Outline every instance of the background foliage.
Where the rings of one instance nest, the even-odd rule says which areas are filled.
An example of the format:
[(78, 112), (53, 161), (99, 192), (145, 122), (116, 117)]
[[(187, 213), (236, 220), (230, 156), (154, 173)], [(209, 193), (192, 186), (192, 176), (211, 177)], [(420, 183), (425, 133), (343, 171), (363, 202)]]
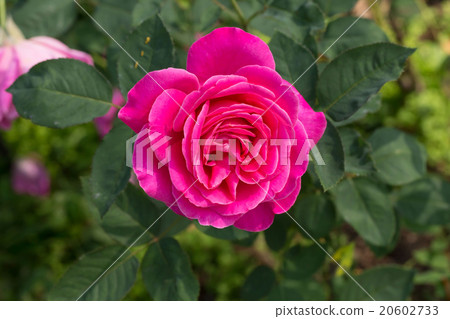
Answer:
[[(202, 0), (88, 0), (79, 2), (116, 41), (132, 55), (134, 62), (72, 1), (7, 0), (9, 11), (26, 36), (45, 35), (57, 37), (71, 47), (86, 51), (93, 55), (96, 69), (68, 60), (44, 62), (19, 79), (11, 88), (16, 106), (23, 117), (15, 122), (12, 129), (0, 134), (0, 203), (0, 252), (0, 300), (73, 300), (78, 298), (89, 286), (166, 208), (127, 182), (131, 173), (124, 163), (124, 143), (133, 133), (119, 121), (101, 143), (90, 120), (106, 112), (113, 87), (119, 86), (124, 95), (147, 71), (173, 66), (184, 68), (187, 48), (200, 36), (220, 26), (239, 26), (267, 41), (277, 62), (277, 71), (287, 80), (293, 82), (302, 75), (294, 85), (316, 109), (326, 111), (329, 123), (325, 136), (318, 145), (327, 166), (311, 164), (302, 182), (302, 192), (291, 212), (301, 228), (285, 215), (277, 216), (273, 226), (262, 233), (250, 233), (232, 228), (221, 230), (201, 226), (168, 211), (82, 298), (88, 300), (362, 300), (369, 299), (324, 252), (315, 241), (354, 276), (376, 300), (450, 300), (450, 185), (448, 181), (450, 176), (450, 71), (450, 4), (444, 1), (404, 0), (379, 1), (357, 22), (357, 18), (372, 1), (284, 0), (218, 1)], [(10, 168), (14, 159), (31, 152), (39, 155), (52, 175), (52, 194), (44, 199), (15, 195), (10, 188)], [(50, 100), (38, 94), (50, 84), (60, 94)], [(58, 78), (53, 70), (61, 69), (79, 76)], [(53, 110), (60, 105), (72, 116), (58, 116)], [(353, 27), (329, 49), (334, 42), (353, 22)], [(80, 100), (68, 99), (67, 94), (80, 93)], [(48, 79), (39, 82), (33, 75)]]

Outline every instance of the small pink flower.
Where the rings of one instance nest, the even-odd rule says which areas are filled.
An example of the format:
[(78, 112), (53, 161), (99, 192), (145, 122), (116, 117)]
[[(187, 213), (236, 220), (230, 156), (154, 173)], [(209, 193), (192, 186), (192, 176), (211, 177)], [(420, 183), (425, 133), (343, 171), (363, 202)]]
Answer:
[(14, 32), (19, 34), (13, 38), (8, 36), (0, 48), (0, 129), (9, 129), (12, 122), (18, 115), (12, 102), (12, 95), (5, 91), (19, 76), (27, 72), (35, 65), (46, 60), (62, 58), (70, 58), (79, 60), (92, 65), (93, 61), (89, 55), (83, 52), (71, 49), (59, 41), (53, 38), (41, 36), (28, 39), (24, 39), (14, 25)]
[[(114, 120), (116, 117), (118, 110), (117, 108), (113, 106), (110, 109), (104, 116), (94, 119), (94, 122), (96, 126), (98, 132), (101, 138), (102, 138), (111, 130)], [(116, 106), (122, 106), (125, 102), (121, 93), (119, 89), (115, 89), (113, 93), (112, 103)]]
[[(200, 224), (223, 228), (231, 225), (249, 231), (263, 231), (272, 224), (275, 214), (285, 213), (294, 203), (300, 191), (302, 175), (307, 171), (309, 149), (321, 138), (326, 126), (325, 114), (313, 110), (298, 92), (275, 71), (275, 63), (269, 48), (261, 39), (238, 28), (219, 28), (195, 42), (188, 51), (187, 70), (171, 68), (152, 72), (142, 78), (128, 94), (128, 102), (119, 112), (119, 118), (139, 134), (135, 144), (133, 160), (133, 167), (140, 185), (148, 195), (166, 203), (177, 213), (191, 219), (196, 219)], [(152, 152), (140, 152), (141, 146), (148, 144), (153, 147)], [(172, 157), (165, 166), (158, 168), (164, 162), (168, 149)], [(222, 155), (221, 159), (212, 157), (219, 148)], [(144, 169), (143, 163), (152, 163), (153, 167)], [(200, 143), (201, 139), (213, 142), (206, 145)], [(146, 156), (152, 156), (151, 162)]]
[(25, 194), (42, 197), (48, 195), (50, 191), (50, 178), (44, 165), (40, 161), (33, 157), (26, 157), (16, 161), (13, 166), (12, 177), (12, 186), (15, 192), (19, 194)]

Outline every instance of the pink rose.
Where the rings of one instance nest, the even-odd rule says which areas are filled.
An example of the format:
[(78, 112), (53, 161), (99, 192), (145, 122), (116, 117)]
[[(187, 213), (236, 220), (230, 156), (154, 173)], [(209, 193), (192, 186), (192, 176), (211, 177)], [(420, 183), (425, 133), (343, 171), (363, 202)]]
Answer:
[[(101, 138), (103, 138), (111, 129), (118, 110), (117, 108), (113, 106), (110, 109), (104, 116), (94, 119), (94, 123)], [(121, 93), (119, 89), (114, 89), (113, 95), (112, 102), (115, 106), (122, 106), (125, 102)]]
[(24, 39), (14, 25), (15, 37), (10, 36), (6, 36), (6, 40), (1, 44), (0, 51), (0, 128), (5, 130), (10, 128), (11, 123), (18, 115), (12, 102), (12, 95), (5, 91), (19, 76), (29, 71), (30, 68), (39, 63), (49, 59), (66, 58), (76, 59), (92, 65), (93, 61), (89, 55), (83, 52), (71, 49), (59, 41), (49, 37), (41, 36), (28, 39)]
[[(307, 169), (309, 150), (321, 137), (326, 127), (326, 120), (323, 113), (315, 112), (297, 91), (275, 71), (275, 63), (269, 48), (261, 39), (238, 28), (219, 28), (195, 42), (188, 51), (187, 70), (171, 68), (152, 72), (138, 82), (128, 95), (128, 103), (119, 111), (119, 118), (139, 134), (135, 144), (133, 166), (141, 187), (145, 190), (148, 195), (167, 204), (177, 213), (191, 219), (197, 219), (200, 224), (223, 228), (231, 225), (249, 231), (263, 231), (272, 224), (275, 214), (285, 213), (294, 203), (301, 189), (301, 177)], [(138, 145), (144, 145), (150, 143), (152, 152), (140, 152)], [(172, 157), (167, 164), (159, 168), (164, 161), (169, 150)], [(141, 163), (151, 163), (152, 167), (146, 167)], [(223, 154), (221, 158), (212, 156), (216, 154)]]
[(27, 157), (18, 160), (13, 164), (12, 179), (12, 186), (15, 192), (19, 194), (26, 194), (34, 196), (45, 196), (49, 194), (50, 190), (50, 178), (44, 165), (40, 161), (33, 157)]

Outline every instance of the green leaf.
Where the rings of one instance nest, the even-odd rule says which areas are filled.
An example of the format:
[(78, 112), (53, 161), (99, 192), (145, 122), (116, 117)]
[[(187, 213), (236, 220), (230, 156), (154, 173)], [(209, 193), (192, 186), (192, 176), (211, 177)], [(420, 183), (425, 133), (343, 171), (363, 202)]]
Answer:
[(94, 68), (80, 61), (69, 59), (57, 59), (43, 62), (35, 66), (27, 73), (18, 78), (8, 90), (13, 96), (13, 102), (19, 114), (23, 117), (29, 119), (35, 124), (55, 128), (63, 128), (74, 125), (85, 123), (105, 114), (111, 108), (112, 88), (108, 81)]
[(306, 27), (313, 31), (320, 30), (325, 27), (325, 19), (324, 15), (322, 11), (317, 4), (311, 1), (308, 1), (301, 5), (298, 9), (294, 14), (294, 21), (302, 27)]
[(197, 300), (199, 293), (199, 284), (197, 279), (192, 271), (190, 263), (187, 255), (182, 249), (176, 240), (172, 238), (165, 238), (151, 245), (146, 253), (142, 262), (142, 274), (144, 283), (148, 291), (154, 300)]
[[(406, 300), (412, 290), (413, 285), (414, 271), (405, 269), (397, 266), (381, 266), (366, 271), (360, 275), (355, 277), (355, 279), (376, 301), (401, 301)], [(336, 293), (340, 300), (353, 301), (364, 301), (371, 300), (369, 296), (359, 287), (354, 282), (349, 280), (344, 286), (336, 291)]]
[(149, 241), (152, 237), (150, 236), (148, 232), (143, 235), (146, 229), (135, 220), (132, 217), (132, 216), (123, 211), (116, 205), (112, 205), (111, 207), (101, 221), (100, 225), (105, 231), (109, 235), (115, 240), (125, 246), (128, 246), (134, 242), (138, 238), (142, 235), (142, 236), (136, 244), (139, 245)]
[(286, 252), (284, 260), (282, 269), (282, 273), (286, 278), (298, 280), (311, 277), (317, 270), (321, 267), (325, 260), (325, 254), (320, 247), (315, 244), (307, 247), (297, 245), (291, 248)]
[(310, 279), (302, 280), (284, 279), (277, 285), (272, 290), (267, 299), (273, 301), (326, 301), (326, 293), (324, 285), (321, 284), (314, 280)]
[(93, 17), (98, 24), (116, 41), (120, 44), (124, 42), (131, 28), (132, 16), (132, 11), (138, 0), (129, 0), (125, 1), (121, 0), (99, 0), (95, 11)]
[(294, 218), (312, 237), (316, 239), (327, 236), (334, 226), (336, 222), (336, 215), (334, 207), (332, 203), (328, 198), (322, 194), (311, 195), (301, 196), (299, 200), (294, 207)]
[(217, 4), (210, 0), (195, 0), (191, 8), (192, 22), (196, 31), (201, 32), (206, 30), (212, 26), (217, 20), (221, 12), (220, 8)]
[(276, 71), (286, 80), (292, 84), (309, 103), (313, 104), (315, 99), (315, 90), (318, 77), (318, 73), (314, 58), (308, 49), (282, 33), (276, 32), (269, 44), (271, 50), (274, 56), (276, 63)]
[(133, 26), (137, 26), (143, 22), (151, 17), (160, 13), (161, 9), (162, 1), (160, 0), (138, 0), (138, 2), (134, 7), (133, 11), (132, 12), (132, 24)]
[(335, 126), (339, 127), (347, 125), (355, 122), (360, 120), (364, 118), (369, 114), (371, 114), (379, 111), (382, 105), (381, 100), (381, 96), (382, 95), (378, 94), (373, 96), (360, 108), (352, 115), (347, 119), (339, 122), (334, 122)]
[(342, 142), (338, 131), (330, 121), (327, 121), (327, 127), (322, 137), (316, 146), (325, 165), (319, 165), (318, 159), (315, 158), (314, 167), (316, 173), (324, 190), (326, 191), (334, 187), (344, 176), (344, 152)]
[(358, 17), (345, 17), (339, 18), (329, 23), (325, 32), (319, 44), (320, 51), (325, 53), (328, 58), (333, 59), (343, 52), (350, 49), (361, 46), (381, 42), (388, 42), (389, 40), (385, 34), (377, 24), (372, 20), (362, 18), (357, 21)]
[(271, 4), (271, 6), (276, 8), (292, 12), (297, 10), (300, 6), (304, 4), (308, 0), (273, 0)]
[(133, 136), (133, 132), (123, 122), (116, 120), (115, 124), (111, 131), (107, 134), (96, 152), (93, 160), (91, 176), (91, 182), (92, 200), (98, 209), (101, 216), (103, 217), (115, 200), (117, 196), (126, 186), (130, 177), (130, 170), (126, 165), (126, 141)]
[(344, 13), (351, 11), (354, 6), (358, 0), (338, 0), (340, 1), (332, 0), (313, 0), (314, 2), (318, 4), (324, 13), (328, 16), (332, 16), (337, 14)]
[(430, 176), (407, 185), (401, 188), (397, 195), (397, 200), (395, 204), (395, 208), (403, 218), (414, 224), (423, 225), (446, 225), (450, 224), (450, 183), (436, 176)]
[(317, 96), (321, 110), (327, 111), (329, 116), (335, 121), (342, 121), (347, 119), (352, 115), (370, 99), (386, 82), (397, 79), (403, 71), (403, 67), (406, 60), (415, 50), (388, 43), (377, 43), (352, 49), (345, 52), (329, 63), (321, 73), (317, 86)]
[(264, 231), (265, 240), (270, 249), (277, 251), (283, 248), (286, 242), (287, 238), (287, 233), (289, 226), (291, 226), (293, 222), (291, 218), (286, 214), (280, 214), (276, 215), (273, 223), (268, 229)]
[(135, 29), (124, 46), (125, 51), (129, 53), (121, 52), (118, 62), (118, 68), (120, 89), (125, 96), (130, 89), (150, 71), (164, 69), (173, 65), (174, 61), (174, 51), (172, 41), (170, 36), (163, 24), (159, 16), (154, 16), (144, 22)]
[(356, 130), (349, 128), (343, 128), (339, 130), (339, 131), (343, 145), (345, 157), (345, 171), (348, 173), (352, 173), (358, 175), (367, 175), (375, 172), (375, 169), (372, 160), (370, 156), (371, 150), (370, 146), (363, 140), (360, 134)]
[(380, 185), (366, 178), (357, 178), (353, 179), (347, 179), (340, 183), (333, 191), (337, 213), (342, 216), (345, 221), (352, 225), (361, 237), (368, 242), (377, 246), (387, 246), (391, 241), (395, 233), (396, 223), (394, 212), (386, 189)]
[(125, 190), (117, 197), (116, 204), (120, 209), (130, 215), (132, 219), (136, 221), (145, 229), (150, 227), (149, 231), (154, 237), (169, 236), (174, 235), (187, 227), (191, 221), (184, 217), (176, 214), (166, 207), (167, 206), (151, 198), (141, 189), (129, 184)]
[(28, 38), (43, 35), (53, 37), (58, 37), (68, 30), (70, 26), (74, 23), (77, 13), (76, 5), (73, 0), (29, 0), (25, 1), (21, 1), (12, 9), (12, 16), (15, 22), (23, 33)]
[[(50, 293), (49, 300), (69, 300), (74, 301), (78, 299), (88, 288), (123, 252), (124, 248), (120, 246), (112, 246), (100, 250), (89, 253), (83, 257), (76, 263), (70, 267)], [(125, 253), (123, 257), (115, 263), (98, 281), (95, 285), (90, 288), (79, 300), (113, 301), (122, 299), (134, 284), (139, 265), (137, 258)]]
[(216, 238), (226, 240), (235, 241), (244, 240), (250, 238), (254, 233), (238, 229), (232, 226), (221, 229), (219, 229), (209, 226), (203, 226), (197, 223), (195, 223), (198, 230), (207, 235)]
[(409, 135), (393, 128), (380, 128), (373, 133), (368, 140), (369, 143), (372, 147), (372, 156), (377, 172), (377, 177), (383, 181), (391, 185), (401, 185), (409, 183), (422, 177), (426, 172), (426, 159), (427, 155), (425, 149), (416, 139)]
[(274, 271), (270, 268), (266, 266), (259, 266), (253, 270), (246, 279), (242, 287), (241, 294), (241, 299), (246, 300), (260, 300), (267, 296), (270, 292), (275, 283), (275, 279), (276, 280)]

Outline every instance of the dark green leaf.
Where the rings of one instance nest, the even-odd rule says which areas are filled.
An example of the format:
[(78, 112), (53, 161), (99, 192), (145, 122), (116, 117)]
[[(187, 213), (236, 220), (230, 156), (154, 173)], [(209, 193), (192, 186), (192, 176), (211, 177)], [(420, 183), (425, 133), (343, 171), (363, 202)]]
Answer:
[(269, 45), (276, 62), (276, 69), (284, 79), (291, 83), (310, 104), (314, 103), (315, 95), (315, 87), (318, 77), (318, 73), (316, 65), (314, 63), (315, 60), (309, 50), (284, 34), (277, 32), (272, 38)]
[(324, 13), (328, 16), (332, 16), (341, 13), (345, 13), (351, 11), (354, 6), (358, 0), (313, 0), (314, 2), (318, 4)]
[(156, 300), (197, 300), (199, 293), (199, 284), (197, 279), (192, 271), (190, 263), (187, 255), (182, 249), (176, 240), (172, 238), (165, 238), (150, 246), (142, 262), (142, 274), (144, 283), (151, 296)]
[(197, 223), (195, 223), (196, 227), (203, 233), (212, 237), (220, 239), (235, 241), (239, 240), (243, 240), (249, 238), (253, 235), (253, 233), (238, 229), (232, 226), (221, 229), (219, 229), (209, 226), (204, 226), (200, 225)]
[(268, 229), (264, 231), (265, 240), (270, 249), (277, 251), (283, 248), (286, 242), (287, 236), (287, 232), (289, 227), (293, 222), (291, 218), (286, 214), (279, 214), (281, 215), (276, 215), (273, 223)]
[(369, 143), (372, 147), (372, 157), (377, 171), (377, 176), (385, 182), (391, 185), (400, 185), (409, 183), (422, 177), (426, 171), (426, 159), (427, 155), (425, 149), (416, 139), (409, 135), (393, 128), (380, 128), (373, 133), (368, 140)]
[(127, 37), (131, 28), (132, 16), (132, 11), (138, 0), (129, 0), (125, 1), (121, 0), (100, 0), (93, 16), (96, 22), (116, 41), (121, 45)]
[(322, 110), (326, 110), (333, 120), (338, 121), (346, 120), (368, 101), (370, 97), (377, 93), (382, 86), (387, 82), (398, 78), (403, 70), (404, 64), (408, 56), (412, 54), (415, 50), (388, 43), (377, 43), (352, 49), (343, 53), (326, 66), (320, 76), (317, 86), (317, 95), (320, 106)]
[(132, 22), (133, 26), (137, 26), (146, 20), (156, 15), (160, 12), (161, 8), (162, 2), (161, 0), (138, 0), (138, 2), (134, 7), (133, 11), (132, 12)]
[(319, 30), (324, 28), (325, 24), (323, 12), (321, 10), (318, 5), (311, 1), (308, 1), (301, 5), (298, 9), (294, 14), (294, 21), (302, 27), (306, 27), (313, 31)]
[(304, 4), (307, 0), (273, 0), (271, 4), (271, 6), (275, 7), (276, 8), (292, 12), (297, 10), (300, 6)]
[[(320, 163), (318, 158), (314, 158), (314, 167), (315, 171), (318, 176), (322, 186), (326, 191), (334, 187), (344, 176), (344, 153), (341, 139), (337, 130), (331, 122), (327, 120), (327, 127), (324, 134), (317, 144), (317, 148), (324, 163)], [(312, 153), (313, 157), (315, 155), (313, 151)]]
[(12, 12), (13, 19), (23, 33), (28, 38), (43, 35), (53, 37), (57, 37), (63, 34), (75, 21), (77, 12), (76, 5), (73, 0), (28, 0), (24, 1), (20, 1)]
[(277, 285), (273, 288), (267, 299), (273, 301), (326, 301), (326, 294), (324, 285), (320, 284), (316, 281), (311, 279), (302, 280), (284, 279)]
[(105, 114), (111, 106), (112, 94), (112, 88), (106, 79), (94, 68), (80, 61), (69, 59), (59, 59), (46, 61), (35, 66), (27, 73), (20, 77), (16, 81), (8, 90), (13, 96), (13, 102), (19, 114), (23, 117), (29, 119), (35, 124), (55, 128), (63, 128), (74, 125), (85, 123)]
[[(63, 300), (74, 301), (78, 299), (88, 288), (123, 252), (124, 248), (120, 246), (112, 246), (88, 254), (83, 257), (76, 263), (70, 267), (50, 293), (49, 300)], [(99, 281), (86, 292), (79, 300), (109, 300), (113, 301), (122, 299), (134, 284), (139, 265), (138, 258), (125, 254), (101, 277)]]
[(339, 127), (344, 126), (349, 124), (360, 120), (364, 118), (369, 114), (375, 113), (375, 112), (379, 111), (382, 105), (381, 102), (381, 96), (382, 95), (379, 94), (372, 96), (368, 101), (351, 116), (347, 119), (343, 121), (338, 122), (334, 122), (335, 126)]
[(370, 156), (371, 150), (370, 146), (363, 140), (361, 136), (356, 130), (349, 128), (343, 128), (339, 130), (344, 149), (345, 159), (345, 170), (347, 173), (351, 173), (359, 175), (366, 175), (375, 172), (375, 169), (372, 160)]
[(122, 122), (117, 120), (113, 128), (105, 137), (102, 143), (97, 150), (93, 160), (91, 178), (91, 183), (92, 199), (99, 211), (102, 217), (108, 210), (117, 196), (126, 186), (130, 177), (130, 170), (126, 165), (126, 141), (133, 136), (133, 132)]
[(396, 227), (396, 221), (392, 206), (389, 199), (387, 190), (380, 185), (366, 178), (357, 178), (353, 179), (347, 179), (340, 183), (333, 191), (336, 206), (338, 214), (342, 216), (346, 222), (353, 226), (360, 236), (370, 243), (377, 246), (387, 246), (391, 241), (394, 235)]
[(401, 188), (397, 195), (398, 198), (395, 204), (395, 208), (403, 218), (414, 224), (425, 225), (446, 225), (450, 224), (450, 183), (436, 176), (430, 176), (407, 185)]
[(121, 52), (118, 63), (119, 82), (122, 93), (126, 95), (132, 87), (150, 71), (167, 68), (173, 65), (174, 61), (174, 53), (172, 41), (170, 36), (163, 24), (159, 16), (154, 16), (137, 27), (130, 36), (124, 47), (127, 53)]
[(170, 236), (179, 232), (185, 228), (190, 224), (190, 220), (184, 217), (178, 215), (173, 212), (165, 205), (149, 197), (145, 192), (130, 184), (117, 198), (116, 203), (120, 209), (130, 215), (132, 219), (138, 222), (142, 227), (146, 229), (150, 227), (149, 232), (155, 236)]
[(286, 252), (283, 264), (282, 271), (283, 275), (287, 278), (297, 280), (307, 278), (313, 275), (322, 265), (325, 260), (325, 253), (316, 244), (310, 245), (312, 246), (305, 247), (298, 245), (291, 248)]
[(260, 300), (268, 295), (275, 283), (275, 275), (274, 271), (270, 268), (266, 266), (259, 266), (253, 270), (246, 279), (243, 285), (241, 292), (241, 298), (244, 300)]
[(326, 52), (325, 55), (331, 59), (334, 58), (346, 50), (361, 46), (379, 42), (389, 42), (388, 38), (378, 25), (372, 20), (362, 18), (357, 21), (357, 17), (352, 17), (342, 17), (330, 22), (319, 44), (320, 52)]
[(332, 203), (328, 198), (322, 194), (317, 194), (313, 195), (301, 196), (299, 201), (294, 205), (294, 217), (299, 224), (314, 238), (317, 239), (328, 235), (335, 224), (336, 220), (336, 215), (334, 207)]
[(138, 242), (135, 244), (138, 245), (142, 244), (152, 239), (148, 232), (143, 235), (146, 229), (135, 220), (132, 217), (132, 216), (123, 211), (116, 205), (112, 205), (111, 207), (101, 221), (100, 225), (105, 231), (109, 235), (118, 242), (126, 246), (130, 245), (142, 235)]
[[(412, 290), (413, 284), (414, 271), (395, 266), (382, 266), (365, 271), (365, 272), (360, 275), (355, 277), (355, 279), (376, 301), (402, 301), (407, 299)], [(352, 281), (349, 280), (344, 286), (336, 291), (336, 293), (340, 300), (353, 301), (360, 301), (371, 300), (371, 298), (359, 287)]]

